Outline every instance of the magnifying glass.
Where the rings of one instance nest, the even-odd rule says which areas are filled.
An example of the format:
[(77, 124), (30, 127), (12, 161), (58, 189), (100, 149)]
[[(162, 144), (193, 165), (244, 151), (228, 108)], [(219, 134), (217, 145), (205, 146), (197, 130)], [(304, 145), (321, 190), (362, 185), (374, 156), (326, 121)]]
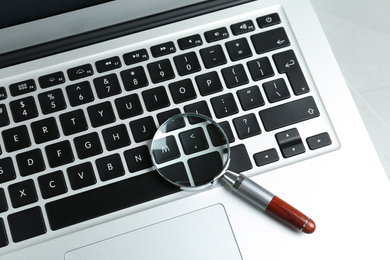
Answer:
[(230, 148), (227, 136), (218, 123), (207, 117), (199, 114), (186, 113), (177, 115), (172, 117), (162, 124), (155, 134), (151, 146), (151, 157), (156, 170), (163, 178), (174, 185), (178, 186), (183, 190), (197, 190), (206, 188), (215, 184), (219, 179), (223, 179), (225, 183), (238, 193), (259, 207), (291, 225), (304, 233), (313, 233), (316, 227), (314, 221), (293, 207), (242, 174), (233, 172), (228, 169), (230, 161)]

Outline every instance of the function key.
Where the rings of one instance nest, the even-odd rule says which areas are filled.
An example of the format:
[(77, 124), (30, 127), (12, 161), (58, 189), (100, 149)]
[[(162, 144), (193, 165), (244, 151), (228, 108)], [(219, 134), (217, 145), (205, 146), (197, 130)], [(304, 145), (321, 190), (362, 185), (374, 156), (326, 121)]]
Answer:
[(149, 59), (149, 56), (146, 49), (143, 49), (124, 54), (123, 57), (126, 65), (131, 65), (140, 62), (145, 61)]
[(91, 64), (86, 64), (76, 67), (72, 68), (67, 70), (68, 76), (70, 80), (75, 80), (90, 76), (94, 74)]
[(247, 20), (247, 21), (242, 22), (231, 25), (231, 29), (234, 35), (237, 35), (249, 32), (255, 30), (255, 27), (252, 21), (251, 20)]
[(165, 55), (176, 52), (176, 49), (173, 42), (167, 42), (162, 44), (156, 45), (151, 47), (151, 51), (153, 56), (156, 57), (164, 56)]
[(61, 72), (58, 72), (54, 73), (39, 77), (39, 79), (38, 80), (41, 87), (42, 88), (46, 88), (61, 84), (62, 84), (65, 82), (65, 78), (64, 73), (60, 71)]
[(226, 38), (230, 37), (229, 36), (229, 34), (226, 28), (225, 27), (221, 27), (221, 28), (216, 29), (205, 32), (204, 34), (207, 41), (208, 42), (212, 42), (217, 41)]
[(98, 72), (100, 73), (115, 69), (121, 67), (121, 63), (119, 57), (115, 56), (115, 57), (108, 58), (103, 60), (97, 61), (95, 64), (96, 67)]
[(272, 13), (274, 14), (271, 14), (257, 18), (257, 22), (260, 28), (264, 28), (270, 26), (278, 24), (281, 22), (279, 15), (276, 13)]
[(203, 42), (200, 35), (199, 34), (195, 34), (197, 35), (194, 35), (179, 39), (178, 42), (180, 49), (183, 50), (191, 48), (202, 45), (203, 43)]
[(7, 98), (7, 93), (5, 87), (0, 87), (0, 100), (3, 100)]
[(36, 90), (37, 89), (35, 83), (36, 82), (32, 79), (31, 79), (29, 80), (28, 80), (16, 83), (10, 85), (10, 92), (12, 96), (16, 96), (32, 92)]

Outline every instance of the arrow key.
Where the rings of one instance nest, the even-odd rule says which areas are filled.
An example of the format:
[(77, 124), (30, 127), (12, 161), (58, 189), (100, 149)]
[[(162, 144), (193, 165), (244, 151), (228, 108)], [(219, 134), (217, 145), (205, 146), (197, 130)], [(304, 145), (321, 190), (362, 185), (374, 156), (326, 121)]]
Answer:
[(267, 150), (254, 154), (254, 159), (257, 166), (262, 166), (275, 162), (279, 160), (279, 157), (277, 152), (276, 149), (272, 148), (272, 149)]
[(330, 145), (332, 142), (328, 133), (325, 132), (308, 138), (306, 140), (310, 150), (314, 150), (320, 148)]

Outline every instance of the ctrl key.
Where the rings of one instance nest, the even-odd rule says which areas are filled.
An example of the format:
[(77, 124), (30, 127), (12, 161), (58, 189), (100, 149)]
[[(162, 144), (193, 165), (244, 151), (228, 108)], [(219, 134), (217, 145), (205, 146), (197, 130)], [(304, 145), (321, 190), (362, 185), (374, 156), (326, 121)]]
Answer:
[(23, 211), (12, 214), (8, 216), (8, 221), (10, 228), (12, 239), (15, 242), (20, 242), (46, 233), (46, 227), (43, 219), (42, 212), (40, 207), (35, 207)]

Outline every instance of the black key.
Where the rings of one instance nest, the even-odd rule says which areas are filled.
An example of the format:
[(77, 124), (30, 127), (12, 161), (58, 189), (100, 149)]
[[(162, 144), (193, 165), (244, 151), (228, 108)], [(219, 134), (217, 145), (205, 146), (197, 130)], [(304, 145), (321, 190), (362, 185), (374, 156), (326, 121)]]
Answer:
[(182, 76), (190, 74), (201, 70), (200, 64), (199, 61), (195, 52), (191, 52), (182, 55), (176, 56), (174, 57), (174, 61), (179, 75)]
[(5, 87), (0, 87), (0, 100), (3, 100), (7, 98), (7, 92)]
[(131, 117), (142, 114), (143, 110), (139, 99), (137, 94), (131, 94), (133, 95), (129, 95), (116, 99), (115, 102), (116, 107), (119, 117), (122, 119), (130, 118)]
[(43, 114), (47, 114), (56, 112), (62, 110), (66, 108), (66, 105), (64, 97), (61, 89), (56, 89), (51, 91), (39, 94), (38, 97), (39, 101), (42, 111)]
[(8, 158), (4, 158), (0, 159), (0, 184), (14, 179), (16, 178), (16, 174), (15, 171), (11, 157), (6, 157)]
[(307, 97), (302, 99), (283, 104), (278, 106), (261, 111), (259, 113), (263, 123), (266, 131), (269, 131), (283, 127), (303, 121), (311, 119), (319, 116), (320, 114), (318, 109), (313, 98), (311, 97)]
[[(228, 121), (226, 121), (218, 123), (220, 127), (221, 127), (228, 139), (229, 143), (233, 143), (235, 140), (232, 130)], [(215, 129), (214, 126), (213, 128)]]
[(8, 125), (10, 123), (8, 114), (5, 104), (0, 104), (0, 127)]
[(114, 155), (107, 156), (96, 160), (96, 164), (100, 178), (103, 181), (111, 180), (111, 179), (119, 177), (125, 174), (125, 172), (119, 154), (112, 154)]
[(91, 123), (93, 127), (97, 127), (114, 122), (116, 121), (116, 120), (113, 109), (110, 102), (106, 102), (102, 103), (88, 107), (87, 109)]
[(126, 90), (129, 91), (139, 88), (147, 86), (149, 84), (143, 67), (139, 66), (131, 69), (126, 70), (121, 72), (121, 76), (123, 84)]
[(153, 83), (158, 83), (174, 78), (175, 76), (172, 66), (168, 58), (163, 60), (151, 63), (147, 65), (150, 76)]
[(308, 138), (306, 140), (310, 150), (313, 150), (321, 148), (332, 144), (332, 142), (328, 133), (325, 132)]
[(289, 50), (275, 55), (273, 57), (277, 68), (280, 73), (286, 73), (292, 87), (295, 95), (300, 95), (309, 92), (310, 90), (302, 71), (297, 59), (293, 51)]
[(83, 159), (99, 154), (101, 154), (103, 151), (98, 134), (95, 132), (93, 132), (88, 134), (74, 138), (74, 142), (77, 153), (79, 159)]
[(271, 51), (291, 45), (290, 44), (290, 43), (284, 28), (278, 28), (272, 30), (253, 35), (251, 38), (254, 46), (257, 53), (260, 54)]
[(279, 157), (277, 152), (276, 149), (273, 148), (271, 149), (254, 154), (254, 159), (257, 166), (262, 166), (275, 162), (279, 160)]
[(233, 121), (236, 131), (238, 135), (239, 139), (243, 139), (251, 137), (257, 135), (261, 133), (261, 130), (257, 120), (254, 114), (247, 114), (249, 115), (242, 116), (234, 119)]
[[(4, 212), (8, 210), (8, 206), (7, 201), (6, 199), (4, 190), (1, 187), (0, 190), (0, 213)], [(0, 248), (1, 246), (1, 242), (0, 243)], [(1, 226), (0, 228), (1, 231)], [(0, 236), (1, 237), (1, 233)], [(0, 224), (1, 225), (1, 222)], [(1, 241), (1, 239), (0, 240)]]
[(71, 187), (74, 190), (76, 190), (96, 184), (96, 180), (93, 168), (91, 163), (89, 162), (85, 162), (85, 163), (74, 166), (71, 167), (67, 169), (67, 172)]
[(219, 152), (213, 152), (194, 157), (188, 160), (188, 165), (191, 172), (191, 175), (195, 184), (199, 186), (207, 184), (211, 182), (222, 172), (223, 168), (223, 163)]
[(226, 47), (228, 51), (230, 58), (232, 61), (236, 61), (242, 59), (247, 58), (252, 56), (252, 52), (246, 39), (247, 38), (239, 38), (241, 39), (236, 39), (233, 41), (228, 42), (226, 43)]
[(83, 65), (69, 69), (67, 71), (68, 76), (71, 81), (75, 80), (90, 76), (94, 74), (93, 69), (91, 64), (86, 64), (84, 65)]
[(124, 147), (130, 145), (130, 140), (128, 132), (125, 125), (121, 123), (121, 125), (116, 126), (106, 129), (103, 130), (102, 133), (107, 150), (110, 151)]
[(269, 60), (267, 57), (263, 57), (249, 62), (247, 64), (248, 67), (253, 80), (256, 81), (261, 80), (274, 75), (274, 72), (271, 65)]
[(119, 94), (122, 92), (119, 82), (117, 78), (116, 74), (110, 74), (103, 77), (100, 77), (93, 80), (97, 94), (100, 99), (104, 98)]
[(279, 15), (277, 13), (273, 13), (271, 14), (257, 18), (257, 22), (260, 28), (264, 28), (270, 26), (278, 24), (281, 22), (280, 19)]
[(223, 89), (221, 82), (217, 73), (213, 71), (202, 75), (198, 76), (195, 78), (201, 95), (204, 96), (224, 90)]
[(52, 73), (44, 76), (39, 77), (38, 80), (41, 87), (42, 88), (46, 88), (58, 85), (65, 83), (66, 80), (63, 72), (59, 71), (59, 72)]
[(2, 218), (0, 218), (0, 248), (3, 247), (7, 246), (9, 242), (8, 241), (8, 240), (5, 228), (4, 223)]
[(286, 99), (291, 97), (286, 84), (283, 78), (278, 79), (268, 82), (264, 83), (263, 86), (265, 92), (268, 100), (271, 104), (272, 103)]
[(121, 181), (81, 193), (55, 201), (46, 204), (46, 209), (51, 229), (56, 230), (98, 217), (110, 213), (148, 201), (174, 193), (179, 191), (180, 189), (168, 183), (159, 176), (157, 172), (151, 172)]
[(249, 170), (253, 168), (247, 151), (245, 145), (241, 144), (236, 146), (231, 147), (231, 160), (228, 169), (234, 172), (243, 172)]
[(215, 97), (211, 99), (211, 103), (212, 105), (217, 118), (220, 118), (232, 115), (238, 113), (238, 108), (234, 99), (233, 95), (230, 93)]
[(17, 243), (46, 233), (46, 228), (43, 217), (40, 207), (35, 207), (23, 211), (12, 214), (8, 216), (8, 221), (10, 228), (12, 240)]
[(38, 144), (53, 140), (59, 138), (60, 135), (59, 132), (56, 121), (54, 117), (49, 118), (38, 121), (32, 123), (31, 126), (35, 142)]
[(191, 129), (180, 133), (179, 136), (182, 147), (183, 147), (184, 153), (188, 155), (191, 154), (208, 149), (209, 146), (206, 137), (202, 128), (198, 126), (198, 128)]
[(174, 136), (167, 136), (167, 137), (160, 139), (154, 140), (154, 147), (161, 147), (161, 150), (155, 149), (151, 152), (153, 152), (153, 156), (156, 163), (159, 164), (175, 159), (180, 157), (180, 153), (176, 140)]
[(149, 151), (148, 147), (146, 146), (141, 146), (125, 151), (124, 154), (128, 169), (131, 173), (135, 172), (152, 167), (153, 165)]
[(15, 209), (16, 208), (30, 204), (36, 202), (38, 199), (34, 183), (32, 179), (31, 179), (24, 181), (10, 185), (8, 188), (9, 193), (11, 200), (12, 205)]
[(50, 167), (52, 168), (66, 164), (74, 161), (74, 158), (71, 146), (68, 140), (60, 142), (45, 147), (46, 154)]
[(200, 51), (203, 62), (206, 68), (212, 68), (227, 63), (227, 61), (225, 55), (221, 46), (220, 45), (216, 45), (200, 50)]
[(76, 106), (90, 102), (91, 102), (95, 99), (94, 98), (89, 81), (85, 81), (73, 85), (67, 86), (66, 89), (69, 101), (71, 105), (72, 106)]
[(249, 110), (258, 107), (263, 106), (265, 103), (258, 86), (254, 86), (247, 88), (237, 91), (237, 94), (240, 101), (241, 105), (244, 110)]
[[(206, 101), (202, 101), (195, 103), (185, 106), (184, 109), (186, 113), (194, 113), (204, 115), (210, 118), (211, 118), (211, 114), (207, 104)], [(190, 116), (189, 120), (191, 124), (194, 124), (199, 122), (199, 119), (191, 117)], [(200, 121), (202, 121), (201, 119)]]
[(29, 96), (21, 99), (10, 102), (10, 106), (12, 115), (15, 122), (19, 122), (33, 118), (38, 116), (38, 113), (35, 101), (33, 97)]
[(231, 29), (234, 35), (237, 35), (249, 32), (255, 30), (255, 27), (252, 21), (250, 20), (246, 20), (246, 21), (238, 23), (231, 25)]
[(88, 129), (88, 127), (85, 116), (83, 110), (79, 109), (65, 114), (62, 114), (59, 116), (63, 131), (65, 135), (69, 135), (77, 133), (84, 131)]
[(229, 34), (226, 28), (225, 27), (221, 27), (221, 28), (216, 29), (205, 32), (204, 35), (206, 39), (207, 42), (212, 42), (227, 38), (229, 37)]
[(194, 87), (191, 80), (190, 79), (186, 79), (180, 81), (169, 84), (169, 88), (173, 99), (176, 104), (177, 104), (193, 99), (195, 99), (197, 95), (196, 94)]
[(98, 72), (100, 73), (108, 71), (119, 68), (121, 67), (121, 63), (119, 57), (115, 56), (116, 57), (111, 57), (103, 60), (97, 61), (95, 64), (96, 67)]
[(43, 198), (46, 199), (54, 197), (67, 192), (67, 189), (62, 171), (57, 171), (52, 173), (51, 173), (38, 177), (38, 181), (42, 195)]
[(26, 176), (39, 172), (43, 171), (46, 169), (41, 150), (39, 149), (34, 149), (34, 150), (26, 152), (16, 155), (16, 159), (18, 166), (20, 175), (22, 176)]
[[(160, 125), (161, 125), (166, 121), (172, 117), (176, 115), (182, 114), (181, 113), (180, 109), (176, 108), (175, 109), (169, 110), (158, 114), (157, 117), (159, 124)], [(163, 131), (164, 130), (167, 132), (184, 127), (185, 125), (184, 119), (182, 118), (177, 118), (169, 123)]]
[(248, 83), (249, 81), (244, 68), (242, 64), (238, 64), (221, 70), (226, 84), (228, 88), (232, 88), (243, 85)]
[(162, 108), (167, 107), (171, 104), (170, 103), (168, 96), (166, 92), (165, 87), (161, 86), (159, 87), (147, 90), (142, 92), (142, 94), (146, 107), (147, 111), (154, 111)]
[(284, 158), (288, 158), (305, 152), (305, 148), (300, 137), (298, 130), (294, 128), (276, 134), (275, 136)]
[(167, 42), (162, 44), (156, 45), (151, 47), (151, 52), (154, 58), (170, 54), (176, 52), (176, 50), (175, 46), (173, 42)]
[(3, 140), (4, 142), (5, 148), (8, 152), (12, 152), (21, 149), (28, 147), (32, 144), (31, 143), (27, 128), (25, 125), (20, 126), (5, 130), (2, 133)]
[(182, 38), (178, 40), (178, 44), (181, 50), (189, 49), (194, 47), (199, 46), (203, 44), (203, 42), (200, 35), (198, 34), (194, 35), (193, 35), (183, 38)]
[(9, 88), (11, 95), (14, 96), (22, 95), (28, 93), (34, 92), (37, 88), (36, 87), (35, 81), (32, 79), (28, 80), (26, 80), (21, 82), (15, 83), (10, 85)]
[(140, 142), (152, 139), (157, 129), (153, 119), (151, 116), (143, 118), (133, 121), (130, 122), (130, 126), (135, 142)]
[(123, 57), (126, 65), (131, 65), (140, 62), (148, 60), (149, 58), (148, 54), (146, 49), (142, 49), (140, 50), (139, 50), (124, 54)]

